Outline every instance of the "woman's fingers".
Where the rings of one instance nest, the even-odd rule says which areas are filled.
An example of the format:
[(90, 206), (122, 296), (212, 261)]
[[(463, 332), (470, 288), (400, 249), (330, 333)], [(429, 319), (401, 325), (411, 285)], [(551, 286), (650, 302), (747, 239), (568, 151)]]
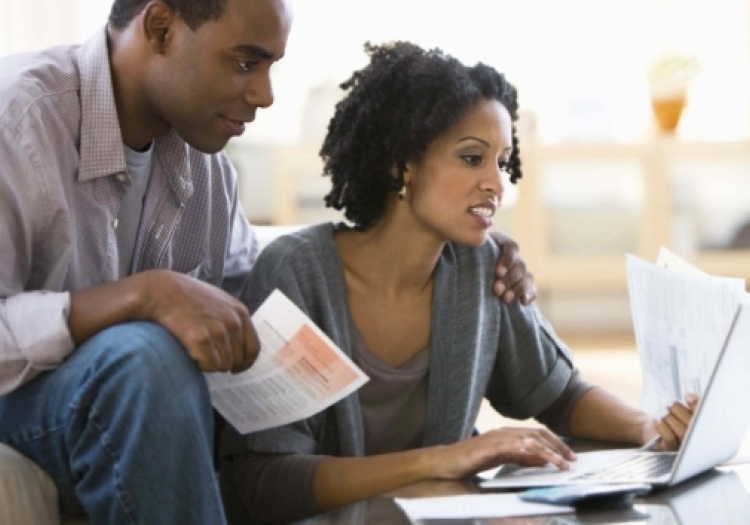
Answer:
[(693, 413), (690, 409), (680, 403), (674, 403), (669, 409), (669, 414), (671, 416), (682, 424), (682, 426), (687, 427), (692, 419)]
[(673, 403), (669, 408), (669, 412), (662, 420), (673, 436), (673, 441), (668, 441), (666, 444), (670, 450), (677, 449), (684, 438), (700, 399), (695, 394), (687, 394), (685, 398), (687, 406), (681, 403)]
[(685, 403), (674, 402), (668, 409), (668, 413), (657, 423), (656, 428), (661, 438), (661, 442), (656, 448), (656, 450), (677, 450), (684, 439), (691, 421), (698, 406), (699, 400), (698, 396), (692, 393), (688, 393), (685, 397)]
[(512, 462), (530, 466), (539, 466), (547, 464), (551, 464), (561, 469), (569, 469), (568, 462), (576, 458), (570, 449), (552, 433), (544, 429), (536, 430), (519, 429), (511, 432), (512, 439), (505, 439), (503, 435), (498, 442), (496, 461), (500, 463)]
[(542, 464), (551, 464), (562, 470), (569, 470), (569, 465), (568, 460), (554, 449), (550, 447), (545, 443), (532, 438), (524, 438), (522, 448), (534, 464), (539, 464), (540, 459)]
[(549, 448), (557, 453), (557, 454), (570, 461), (574, 461), (576, 457), (575, 453), (557, 436), (548, 430), (546, 429), (540, 429), (535, 431), (535, 437)]
[(693, 411), (696, 409), (699, 401), (699, 397), (696, 394), (692, 393), (688, 393), (685, 397), (686, 402), (689, 408)]
[(668, 422), (671, 416), (667, 416), (659, 421), (656, 426), (658, 432), (661, 437), (661, 441), (657, 448), (660, 450), (675, 450), (679, 447), (680, 439), (678, 435)]
[(439, 461), (444, 472), (438, 476), (447, 479), (456, 479), (507, 463), (516, 463), (526, 466), (541, 466), (549, 464), (564, 470), (569, 468), (569, 461), (574, 460), (575, 456), (569, 448), (551, 432), (543, 429), (533, 429), (505, 428), (490, 431), (478, 436), (437, 451), (441, 457)]

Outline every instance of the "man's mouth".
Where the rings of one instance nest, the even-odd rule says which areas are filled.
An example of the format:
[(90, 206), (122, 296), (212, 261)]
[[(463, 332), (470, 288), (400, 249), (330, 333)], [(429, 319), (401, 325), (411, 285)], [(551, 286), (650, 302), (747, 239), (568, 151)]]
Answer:
[(246, 122), (250, 122), (253, 120), (252, 118), (246, 121), (242, 120), (233, 119), (228, 117), (222, 117), (222, 119), (233, 136), (239, 136), (243, 134), (245, 130)]

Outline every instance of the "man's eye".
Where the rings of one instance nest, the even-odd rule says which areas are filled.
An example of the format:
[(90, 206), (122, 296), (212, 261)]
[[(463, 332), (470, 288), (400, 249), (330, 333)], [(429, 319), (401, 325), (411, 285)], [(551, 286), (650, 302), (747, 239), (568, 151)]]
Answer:
[(249, 60), (237, 60), (236, 62), (239, 69), (243, 72), (247, 72), (251, 70), (252, 68), (256, 63), (255, 61)]
[(477, 154), (471, 155), (472, 154), (468, 155), (463, 155), (462, 158), (469, 164), (473, 166), (479, 165), (480, 164), (482, 160), (482, 156), (480, 155), (475, 155)]

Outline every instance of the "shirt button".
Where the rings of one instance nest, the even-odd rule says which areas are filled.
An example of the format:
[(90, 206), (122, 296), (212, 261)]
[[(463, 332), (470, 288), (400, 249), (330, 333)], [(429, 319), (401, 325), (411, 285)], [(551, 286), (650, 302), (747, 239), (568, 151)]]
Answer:
[(124, 172), (119, 172), (121, 173), (117, 173), (116, 177), (118, 181), (122, 183), (126, 182), (127, 178), (127, 174)]

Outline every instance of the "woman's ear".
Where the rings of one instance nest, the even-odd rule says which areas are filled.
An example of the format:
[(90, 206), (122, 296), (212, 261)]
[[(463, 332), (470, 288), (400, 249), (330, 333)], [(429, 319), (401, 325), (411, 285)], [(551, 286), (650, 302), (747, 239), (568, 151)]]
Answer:
[(411, 184), (414, 174), (416, 170), (416, 167), (413, 162), (406, 162), (405, 169), (403, 175), (404, 184), (406, 185)]
[[(394, 179), (394, 184), (398, 184), (398, 182), (402, 179), (402, 175), (399, 172), (399, 168), (397, 164), (394, 164), (389, 171), (390, 175)], [(405, 185), (407, 184), (411, 176), (408, 172), (409, 172), (408, 162), (403, 175), (403, 180)]]

